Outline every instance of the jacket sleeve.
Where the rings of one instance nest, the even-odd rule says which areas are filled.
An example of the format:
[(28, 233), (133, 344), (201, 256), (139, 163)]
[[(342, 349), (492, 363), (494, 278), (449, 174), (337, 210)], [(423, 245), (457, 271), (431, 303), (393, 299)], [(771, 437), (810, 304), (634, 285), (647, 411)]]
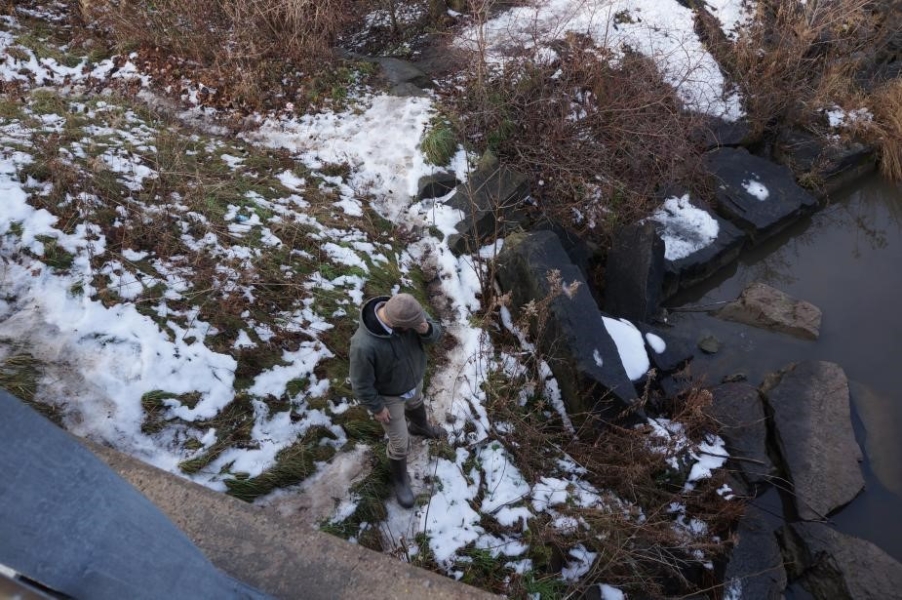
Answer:
[(356, 397), (371, 413), (376, 414), (382, 411), (385, 406), (383, 401), (375, 386), (375, 368), (373, 356), (364, 349), (352, 344), (350, 351), (350, 357), (349, 372), (352, 388)]
[(427, 322), (429, 323), (430, 327), (426, 334), (419, 334), (424, 345), (428, 345), (433, 344), (441, 338), (443, 331), (441, 324), (437, 321), (428, 316), (427, 317)]

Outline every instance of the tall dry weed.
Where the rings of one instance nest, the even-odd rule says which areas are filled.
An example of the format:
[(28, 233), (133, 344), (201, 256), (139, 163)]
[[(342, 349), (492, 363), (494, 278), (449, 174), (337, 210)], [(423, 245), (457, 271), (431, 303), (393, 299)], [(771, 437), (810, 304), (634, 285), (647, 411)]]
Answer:
[(867, 0), (843, 0), (809, 2), (805, 3), (794, 0), (763, 0), (757, 4), (754, 21), (741, 31), (736, 43), (720, 43), (714, 50), (719, 60), (742, 90), (749, 120), (759, 135), (782, 125), (808, 125), (820, 108), (843, 102), (857, 94), (859, 89), (857, 78), (882, 44), (886, 43), (888, 34), (883, 25), (888, 16), (874, 10), (874, 3)]

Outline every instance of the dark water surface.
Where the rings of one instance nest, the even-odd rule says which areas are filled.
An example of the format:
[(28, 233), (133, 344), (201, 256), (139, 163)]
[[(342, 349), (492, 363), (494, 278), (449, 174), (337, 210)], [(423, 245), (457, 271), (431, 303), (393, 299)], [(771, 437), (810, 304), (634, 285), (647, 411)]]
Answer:
[(895, 558), (902, 561), (902, 315), (902, 187), (874, 176), (832, 196), (830, 205), (758, 247), (746, 251), (738, 262), (708, 281), (668, 302), (668, 306), (678, 310), (713, 305), (735, 299), (747, 283), (760, 280), (797, 298), (812, 302), (824, 312), (819, 340), (805, 341), (716, 319), (703, 312), (672, 312), (673, 333), (693, 343), (708, 332), (723, 342), (721, 352), (707, 357), (697, 350), (693, 373), (706, 372), (708, 384), (717, 384), (724, 375), (742, 372), (757, 386), (765, 375), (794, 361), (811, 359), (835, 362), (844, 369), (851, 383), (853, 419), (857, 438), (866, 457), (862, 465), (866, 480), (866, 491), (831, 518), (839, 530), (872, 541)]

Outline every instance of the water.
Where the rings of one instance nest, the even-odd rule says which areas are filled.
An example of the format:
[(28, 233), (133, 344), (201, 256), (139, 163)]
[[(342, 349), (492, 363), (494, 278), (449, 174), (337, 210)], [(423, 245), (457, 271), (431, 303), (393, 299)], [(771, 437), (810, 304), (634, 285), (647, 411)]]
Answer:
[(866, 479), (866, 491), (831, 518), (839, 530), (871, 541), (898, 560), (902, 560), (902, 524), (897, 517), (902, 511), (902, 306), (902, 187), (875, 176), (858, 183), (853, 189), (833, 195), (830, 205), (758, 247), (746, 251), (738, 262), (699, 286), (682, 293), (667, 304), (680, 310), (711, 306), (735, 299), (747, 283), (758, 280), (818, 306), (824, 313), (819, 340), (807, 341), (719, 320), (703, 312), (674, 312), (671, 316), (675, 335), (695, 341), (709, 332), (723, 343), (720, 353), (708, 357), (698, 352), (693, 364), (693, 373), (705, 372), (709, 384), (716, 384), (725, 375), (743, 372), (754, 386), (767, 374), (797, 360), (822, 360), (836, 362), (846, 371), (852, 389), (853, 421), (857, 438), (866, 456), (862, 466)]

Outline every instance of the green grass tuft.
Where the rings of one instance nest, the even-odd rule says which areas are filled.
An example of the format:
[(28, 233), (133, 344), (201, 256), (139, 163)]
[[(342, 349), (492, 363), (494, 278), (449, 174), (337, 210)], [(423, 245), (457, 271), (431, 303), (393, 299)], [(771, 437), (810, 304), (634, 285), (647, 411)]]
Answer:
[(443, 121), (438, 121), (429, 129), (423, 139), (421, 146), (426, 159), (432, 164), (439, 166), (447, 166), (457, 150), (458, 144), (457, 135), (449, 124)]

